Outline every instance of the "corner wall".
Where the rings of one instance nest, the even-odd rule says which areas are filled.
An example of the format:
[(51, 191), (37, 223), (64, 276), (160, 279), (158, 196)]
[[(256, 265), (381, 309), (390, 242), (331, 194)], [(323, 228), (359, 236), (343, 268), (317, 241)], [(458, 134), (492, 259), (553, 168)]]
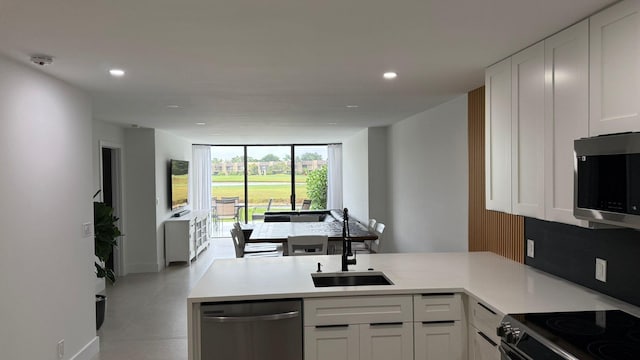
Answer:
[(369, 128), (359, 132), (347, 140), (343, 141), (342, 152), (343, 150), (343, 206), (348, 208), (350, 216), (354, 217), (363, 222), (368, 222), (369, 216)]
[(0, 345), (2, 359), (57, 359), (57, 342), (64, 339), (66, 360), (86, 349), (80, 356), (90, 358), (98, 349), (95, 326), (94, 282), (95, 278), (93, 236), (83, 237), (81, 224), (93, 222), (92, 197), (92, 135), (91, 102), (87, 95), (63, 82), (28, 67), (0, 57), (0, 162), (3, 171), (0, 180), (1, 238), (0, 243)]
[(388, 213), (391, 219), (385, 234), (384, 252), (423, 252), (467, 251), (468, 233), (467, 229), (468, 217), (468, 193), (467, 96), (463, 95), (453, 100), (421, 113), (408, 118), (391, 126), (388, 139), (388, 162), (389, 184)]
[(191, 178), (193, 173), (192, 152), (192, 144), (187, 140), (156, 129), (155, 134), (155, 171), (156, 193), (157, 205), (155, 210), (156, 222), (155, 228), (156, 242), (156, 255), (162, 269), (165, 263), (164, 226), (164, 221), (171, 217), (174, 212), (170, 210), (169, 199), (169, 186), (168, 177), (169, 161), (172, 159), (189, 161), (189, 172), (190, 176), (189, 191), (189, 205), (186, 209), (191, 209), (192, 197), (192, 182)]

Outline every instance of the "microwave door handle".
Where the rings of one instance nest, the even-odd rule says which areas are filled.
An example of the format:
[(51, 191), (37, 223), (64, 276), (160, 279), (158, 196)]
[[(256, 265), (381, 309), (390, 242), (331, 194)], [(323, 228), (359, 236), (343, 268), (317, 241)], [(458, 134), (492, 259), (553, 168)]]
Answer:
[(271, 321), (287, 319), (297, 317), (299, 316), (299, 311), (292, 311), (288, 312), (273, 314), (250, 316), (215, 316), (204, 314), (201, 318), (206, 321), (219, 322), (246, 322), (267, 321)]

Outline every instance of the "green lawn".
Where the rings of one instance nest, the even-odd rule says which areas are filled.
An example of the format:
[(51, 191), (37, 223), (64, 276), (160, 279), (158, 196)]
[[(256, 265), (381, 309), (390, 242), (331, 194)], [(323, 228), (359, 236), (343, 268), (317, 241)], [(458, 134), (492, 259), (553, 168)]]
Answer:
[[(290, 200), (291, 186), (286, 183), (279, 185), (249, 185), (249, 198), (250, 206), (257, 204), (262, 204), (266, 205), (269, 199), (273, 198), (273, 206), (289, 204)], [(212, 196), (217, 198), (239, 196), (241, 200), (244, 200), (244, 187), (241, 183), (236, 186), (226, 186), (216, 187), (214, 183), (212, 187)], [(306, 184), (299, 184), (296, 188), (296, 198), (301, 200), (307, 198), (307, 189)]]
[[(289, 183), (291, 180), (291, 174), (275, 174), (273, 175), (248, 175), (248, 182), (285, 182)], [(243, 183), (245, 177), (241, 174), (237, 175), (212, 175), (212, 182), (236, 182)], [(296, 182), (301, 183), (306, 183), (307, 175), (296, 175)]]

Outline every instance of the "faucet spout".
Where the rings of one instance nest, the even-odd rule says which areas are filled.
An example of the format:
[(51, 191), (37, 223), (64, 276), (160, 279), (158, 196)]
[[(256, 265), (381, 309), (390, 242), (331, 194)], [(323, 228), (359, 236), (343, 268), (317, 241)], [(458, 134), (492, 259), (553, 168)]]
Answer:
[(356, 265), (356, 258), (349, 259), (348, 257), (353, 255), (352, 253), (351, 242), (348, 219), (348, 209), (344, 207), (343, 214), (343, 231), (342, 235), (343, 239), (342, 244), (342, 266), (341, 271), (348, 271), (348, 265)]

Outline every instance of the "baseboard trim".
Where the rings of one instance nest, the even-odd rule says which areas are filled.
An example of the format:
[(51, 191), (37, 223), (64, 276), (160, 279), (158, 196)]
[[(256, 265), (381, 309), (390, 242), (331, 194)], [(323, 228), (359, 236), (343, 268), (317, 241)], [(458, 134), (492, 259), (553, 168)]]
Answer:
[(87, 344), (75, 355), (70, 360), (91, 360), (99, 353), (100, 349), (99, 337), (96, 336)]

